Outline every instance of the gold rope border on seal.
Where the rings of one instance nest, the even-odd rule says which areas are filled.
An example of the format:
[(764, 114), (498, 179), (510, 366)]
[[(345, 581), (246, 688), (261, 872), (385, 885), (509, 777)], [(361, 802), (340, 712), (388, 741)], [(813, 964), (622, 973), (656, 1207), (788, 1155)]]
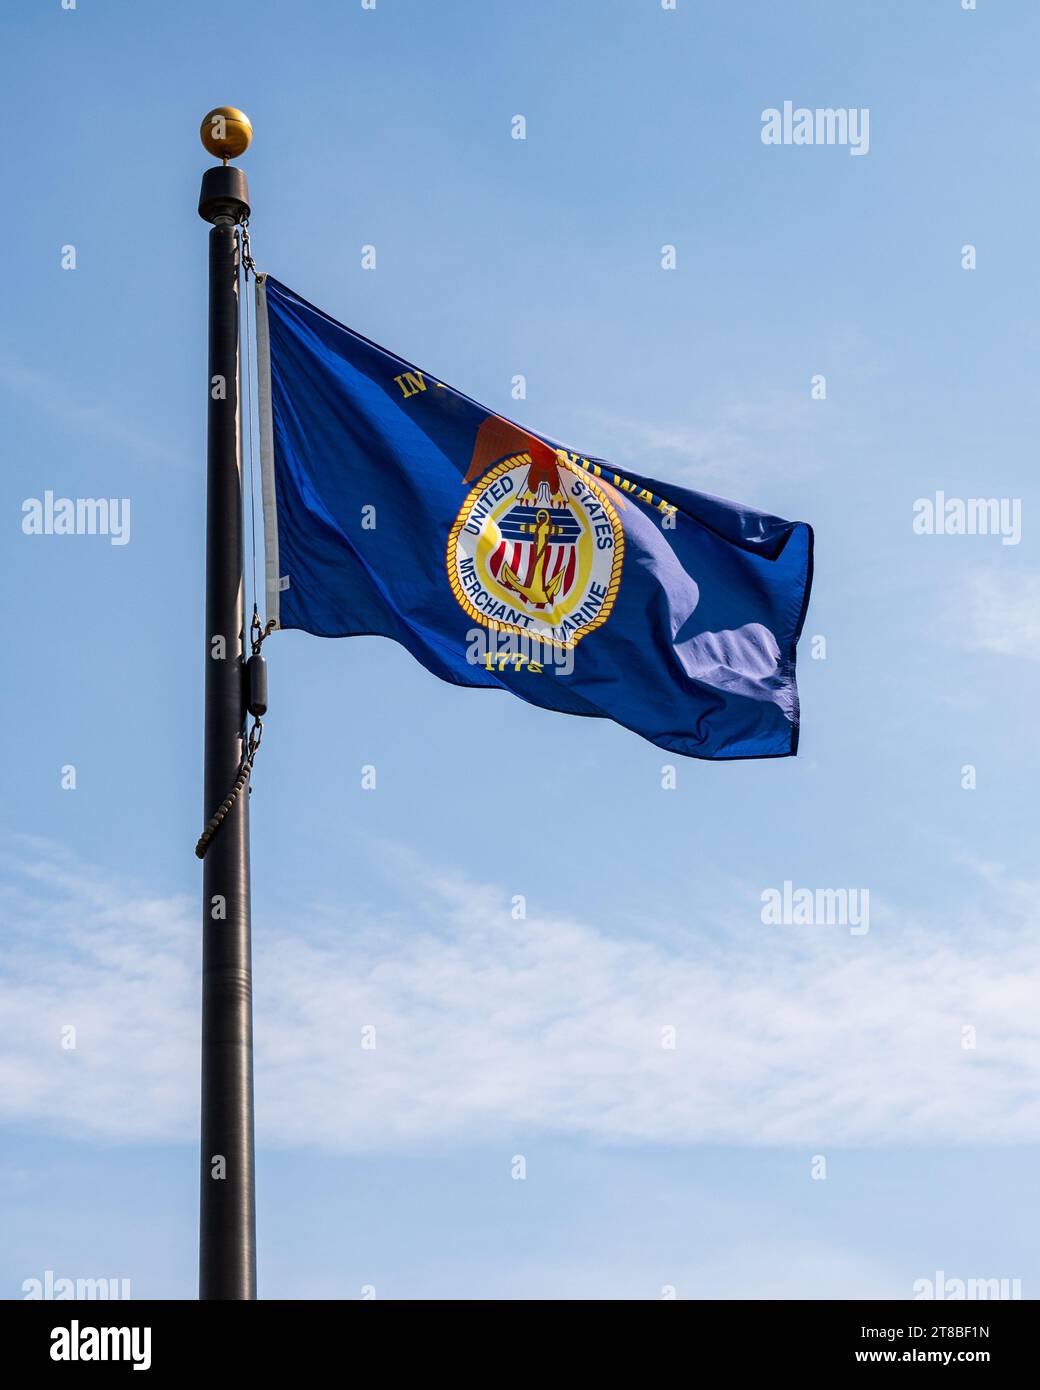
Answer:
[(447, 577), (454, 596), (462, 609), (473, 619), (488, 629), (515, 633), (566, 650), (575, 647), (581, 639), (605, 623), (610, 616), (619, 587), (624, 554), (624, 531), (614, 506), (604, 490), (586, 470), (574, 465), (557, 452), (556, 465), (572, 473), (597, 497), (610, 520), (615, 543), (609, 584), (599, 612), (593, 620), (575, 631), (569, 641), (541, 635), (530, 629), (488, 618), (469, 603), (456, 574), (455, 560), (458, 537), (474, 504), (489, 484), (505, 473), (532, 461), (529, 453), (513, 455), (497, 464), (480, 478), (467, 495), (449, 534), (446, 556)]

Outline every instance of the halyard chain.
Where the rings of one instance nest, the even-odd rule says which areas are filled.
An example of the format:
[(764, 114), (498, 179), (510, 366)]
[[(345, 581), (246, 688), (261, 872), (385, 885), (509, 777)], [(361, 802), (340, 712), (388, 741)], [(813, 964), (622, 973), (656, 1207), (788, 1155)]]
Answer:
[(227, 798), (223, 801), (207, 824), (195, 847), (195, 854), (200, 860), (204, 858), (210, 843), (224, 819), (230, 812), (250, 776), (254, 758), (262, 740), (263, 724), (259, 718), (255, 718), (248, 735), (246, 756), (243, 761), (242, 768)]
[[(240, 771), (229, 794), (210, 818), (195, 847), (195, 854), (200, 860), (204, 858), (209, 845), (221, 824), (230, 812), (250, 777), (254, 760), (263, 736), (263, 724), (260, 717), (255, 716), (248, 734), (246, 750)], [(253, 657), (259, 656), (262, 644), (274, 629), (275, 625), (273, 618), (263, 627), (255, 603), (250, 628), (251, 653)]]

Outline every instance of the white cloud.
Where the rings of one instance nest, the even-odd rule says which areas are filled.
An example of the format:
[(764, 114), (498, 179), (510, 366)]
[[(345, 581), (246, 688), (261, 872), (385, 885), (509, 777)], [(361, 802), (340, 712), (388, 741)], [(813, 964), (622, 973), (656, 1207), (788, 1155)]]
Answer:
[(605, 454), (622, 472), (627, 465), (637, 471), (729, 497), (737, 489), (761, 486), (767, 479), (799, 477), (812, 468), (806, 451), (813, 447), (819, 428), (820, 405), (810, 401), (807, 386), (804, 398), (774, 392), (753, 403), (738, 401), (712, 403), (713, 424), (679, 423), (664, 424), (599, 411), (591, 414), (592, 436), (604, 440)]
[(1040, 575), (1011, 569), (993, 569), (974, 570), (964, 584), (956, 610), (955, 618), (961, 641), (968, 649), (1040, 661)]
[[(302, 913), (278, 931), (266, 923), (255, 944), (257, 1131), (269, 1143), (362, 1152), (539, 1132), (611, 1142), (781, 1144), (966, 1141), (1035, 1142), (1040, 1136), (1040, 1101), (1033, 1080), (1040, 1062), (1040, 945), (1032, 889), (979, 872), (988, 903), (956, 924), (906, 922), (872, 901), (871, 934), (859, 938), (834, 928), (765, 928), (757, 922), (757, 894), (749, 893), (746, 932), (674, 931), (647, 942), (568, 917), (536, 913), (515, 922), (505, 893), (395, 856), (399, 884), (410, 874), (415, 911), (374, 917), (343, 910)], [(2, 893), (7, 932), (0, 978), (0, 1115), (70, 1133), (122, 1139), (194, 1138), (197, 1122), (199, 913), (193, 900), (142, 898), (73, 864), (38, 842), (23, 849)], [(76, 1051), (61, 1050), (60, 1028), (77, 1027)], [(361, 1027), (375, 1024), (376, 1050), (361, 1049)], [(678, 1048), (662, 1050), (661, 1028), (677, 1027)], [(962, 1027), (977, 1029), (977, 1050), (962, 1049)]]

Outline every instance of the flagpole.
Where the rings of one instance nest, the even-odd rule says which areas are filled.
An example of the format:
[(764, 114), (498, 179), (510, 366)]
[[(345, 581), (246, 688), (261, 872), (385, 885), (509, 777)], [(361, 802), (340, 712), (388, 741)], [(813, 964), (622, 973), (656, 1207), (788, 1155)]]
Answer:
[[(238, 377), (239, 361), (239, 258), (235, 227), (249, 216), (248, 189), (245, 173), (226, 161), (245, 151), (252, 134), (247, 117), (230, 108), (218, 108), (204, 119), (200, 132), (205, 148), (225, 162), (204, 172), (198, 211), (209, 224), (208, 421), (206, 546), (204, 822), (227, 797), (242, 766), (245, 729), (244, 661), (243, 524)], [(203, 866), (203, 914), (199, 1296), (205, 1300), (256, 1298), (250, 891), (248, 795), (239, 796), (206, 850)]]

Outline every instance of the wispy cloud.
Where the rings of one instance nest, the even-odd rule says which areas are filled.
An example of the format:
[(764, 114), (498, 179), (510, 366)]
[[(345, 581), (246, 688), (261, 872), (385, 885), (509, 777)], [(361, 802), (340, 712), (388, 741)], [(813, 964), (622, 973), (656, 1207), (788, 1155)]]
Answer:
[[(1033, 1079), (1040, 1064), (1040, 943), (1032, 891), (980, 871), (981, 908), (966, 909), (962, 925), (913, 921), (874, 908), (870, 935), (759, 926), (728, 938), (679, 930), (650, 942), (571, 917), (539, 913), (514, 921), (504, 891), (397, 858), (398, 884), (410, 874), (414, 907), (405, 917), (316, 909), (256, 941), (257, 1126), (266, 1142), (360, 1152), (531, 1133), (585, 1136), (599, 1142), (788, 1144), (957, 1141), (1036, 1142), (1040, 1135), (1040, 1100)], [(0, 1065), (0, 1115), (66, 1132), (121, 1139), (190, 1138), (197, 1124), (198, 913), (194, 901), (150, 898), (83, 870), (46, 845), (24, 846), (2, 891), (7, 946), (0, 976), (0, 1012), (6, 1021)], [(76, 1027), (76, 1050), (61, 1049), (61, 1027)], [(375, 1026), (376, 1048), (360, 1046), (365, 1026)], [(660, 1046), (665, 1027), (676, 1028), (675, 1050)], [(976, 1049), (961, 1046), (966, 1027), (976, 1029)]]
[(963, 584), (953, 616), (961, 644), (970, 650), (1040, 661), (1040, 574), (1022, 572), (1014, 569), (980, 568), (973, 571)]
[(814, 468), (821, 414), (829, 405), (775, 392), (755, 402), (733, 401), (713, 404), (710, 423), (676, 419), (667, 424), (599, 411), (590, 415), (592, 442), (601, 441), (599, 451), (618, 465), (676, 481), (703, 490), (726, 493), (736, 487), (756, 486), (771, 478), (801, 476)]

